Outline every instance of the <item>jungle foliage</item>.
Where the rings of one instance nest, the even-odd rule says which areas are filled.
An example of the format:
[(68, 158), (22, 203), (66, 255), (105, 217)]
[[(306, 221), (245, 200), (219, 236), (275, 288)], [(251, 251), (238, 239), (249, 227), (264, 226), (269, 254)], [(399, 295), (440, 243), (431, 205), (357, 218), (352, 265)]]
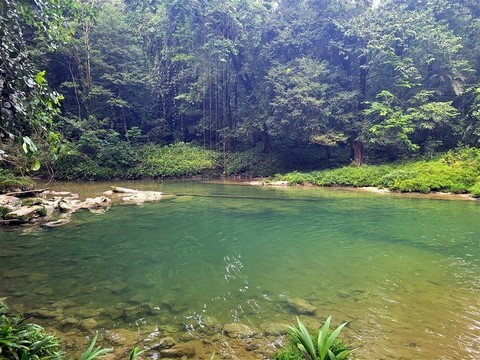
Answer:
[[(298, 170), (321, 168), (352, 162), (356, 165), (377, 161), (390, 162), (422, 156), (427, 158), (460, 146), (479, 147), (480, 131), (480, 6), (474, 1), (433, 0), (385, 0), (379, 5), (372, 1), (325, 0), (274, 1), (270, 0), (50, 0), (26, 1), (0, 0), (0, 113), (0, 161), (3, 166), (32, 171), (43, 165), (43, 171), (59, 178), (163, 177), (191, 175), (214, 169), (220, 173), (265, 175), (295, 169), (291, 154), (297, 154)], [(191, 150), (177, 144), (190, 144), (196, 157), (203, 148), (205, 158), (179, 159), (179, 164), (167, 164), (161, 157), (183, 147), (182, 155)], [(319, 154), (314, 162), (309, 157), (311, 153)]]

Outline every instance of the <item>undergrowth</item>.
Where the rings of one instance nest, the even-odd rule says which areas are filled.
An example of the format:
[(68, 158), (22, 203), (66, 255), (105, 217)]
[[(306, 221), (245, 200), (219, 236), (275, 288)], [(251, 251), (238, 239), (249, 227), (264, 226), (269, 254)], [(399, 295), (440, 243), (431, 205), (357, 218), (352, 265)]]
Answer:
[(474, 148), (464, 148), (454, 151), (450, 151), (431, 160), (413, 161), (403, 162), (377, 166), (365, 165), (358, 167), (349, 166), (333, 170), (317, 171), (307, 173), (293, 172), (282, 175), (277, 175), (274, 179), (288, 181), (293, 184), (302, 184), (309, 183), (320, 186), (349, 186), (358, 187), (371, 186), (390, 189), (391, 191), (428, 193), (433, 191), (448, 192), (459, 194), (471, 193), (475, 197), (480, 197), (480, 149)]
[(14, 175), (12, 172), (5, 169), (0, 169), (0, 193), (5, 193), (10, 192), (30, 190), (34, 188), (34, 182), (30, 179), (26, 177), (18, 176)]

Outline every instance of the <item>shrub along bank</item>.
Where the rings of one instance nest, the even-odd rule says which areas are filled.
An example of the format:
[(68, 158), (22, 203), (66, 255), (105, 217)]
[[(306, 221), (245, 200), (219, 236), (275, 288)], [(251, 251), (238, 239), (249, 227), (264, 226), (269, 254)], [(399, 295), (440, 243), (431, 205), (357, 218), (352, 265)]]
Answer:
[(275, 176), (275, 180), (287, 181), (293, 184), (304, 184), (308, 183), (320, 186), (350, 186), (357, 187), (372, 186), (382, 188), (387, 188), (393, 191), (426, 193), (436, 191), (460, 194), (470, 193), (475, 197), (480, 197), (480, 149), (474, 148), (463, 148), (440, 155), (430, 160), (411, 161), (375, 166), (366, 165), (359, 167), (349, 166), (331, 170), (307, 172), (308, 173), (294, 172)]

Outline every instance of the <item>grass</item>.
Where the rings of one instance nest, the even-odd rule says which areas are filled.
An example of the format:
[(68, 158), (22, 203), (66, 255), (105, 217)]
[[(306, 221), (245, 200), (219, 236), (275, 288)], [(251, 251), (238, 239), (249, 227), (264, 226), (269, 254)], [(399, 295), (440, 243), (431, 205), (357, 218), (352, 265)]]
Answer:
[(427, 193), (435, 191), (463, 194), (469, 193), (476, 197), (480, 197), (480, 149), (474, 148), (464, 148), (441, 155), (431, 160), (411, 161), (378, 166), (364, 165), (360, 167), (349, 166), (332, 170), (316, 171), (307, 173), (293, 172), (276, 176), (274, 180), (281, 180), (288, 181), (292, 184), (303, 184), (308, 183), (320, 186), (349, 186), (358, 187), (371, 186), (389, 189), (393, 191), (404, 192), (414, 192)]

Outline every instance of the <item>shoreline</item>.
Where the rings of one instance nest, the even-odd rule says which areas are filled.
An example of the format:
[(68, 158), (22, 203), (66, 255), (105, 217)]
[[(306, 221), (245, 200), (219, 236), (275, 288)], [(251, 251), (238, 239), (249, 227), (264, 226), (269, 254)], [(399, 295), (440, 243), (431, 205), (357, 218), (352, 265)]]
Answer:
[(254, 179), (221, 179), (218, 181), (208, 181), (212, 183), (222, 183), (235, 185), (258, 186), (262, 186), (280, 188), (298, 187), (303, 188), (315, 188), (336, 189), (357, 192), (363, 192), (396, 196), (400, 197), (424, 199), (439, 200), (447, 200), (476, 201), (480, 202), (480, 198), (476, 198), (469, 194), (459, 194), (440, 192), (418, 193), (420, 192), (398, 192), (392, 191), (386, 188), (382, 188), (371, 186), (360, 187), (348, 186), (319, 186), (308, 183), (301, 185), (292, 185), (285, 181), (278, 181), (268, 182), (264, 181), (260, 178)]

